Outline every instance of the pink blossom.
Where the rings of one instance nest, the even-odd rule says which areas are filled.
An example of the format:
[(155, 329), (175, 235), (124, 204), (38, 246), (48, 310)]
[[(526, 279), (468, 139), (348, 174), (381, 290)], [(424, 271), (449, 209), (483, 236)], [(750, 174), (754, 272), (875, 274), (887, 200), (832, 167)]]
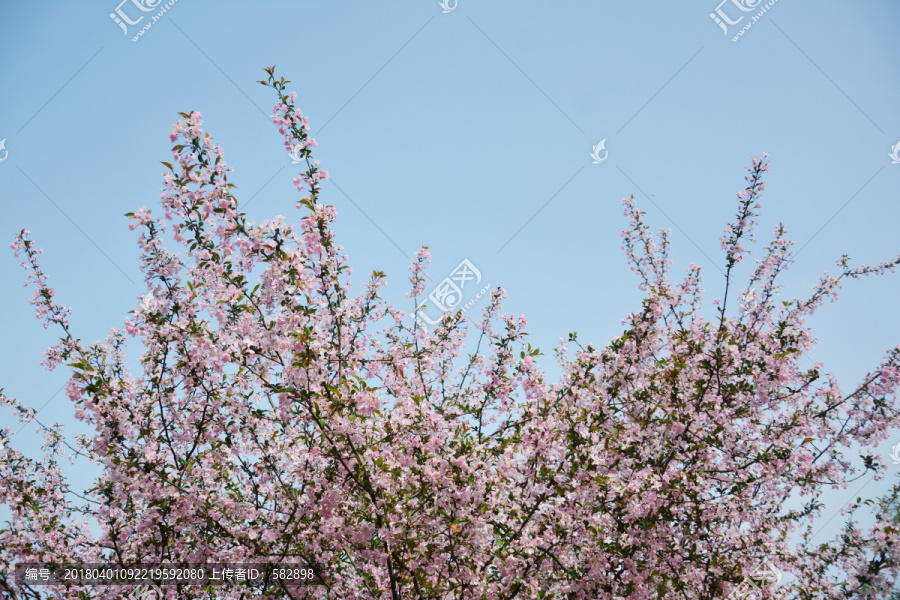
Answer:
[[(843, 390), (836, 378), (800, 359), (816, 342), (805, 321), (849, 279), (892, 272), (900, 259), (853, 267), (847, 256), (804, 297), (782, 302), (779, 277), (793, 262), (784, 226), (778, 226), (740, 290), (733, 267), (750, 255), (768, 161), (754, 158), (733, 219), (721, 238), (727, 282), (714, 302), (719, 318), (704, 319), (701, 267), (671, 275), (669, 231), (651, 232), (632, 196), (622, 201), (627, 224), (621, 243), (644, 296), (617, 336), (602, 346), (583, 342), (574, 333), (555, 350), (560, 375), (552, 378), (543, 371), (542, 352), (529, 343), (526, 317), (502, 312), (505, 291), (493, 288), (478, 323), (449, 314), (427, 334), (380, 295), (387, 276), (376, 270), (357, 295), (351, 294), (348, 259), (335, 238), (336, 209), (319, 201), (326, 172), (314, 158), (308, 124), (272, 67), (265, 82), (277, 95), (272, 119), (285, 149), (299, 148), (306, 169), (294, 179), (305, 211), (295, 226), (281, 217), (253, 224), (239, 208), (221, 148), (203, 129), (199, 112), (187, 114), (172, 127), (174, 164), (164, 175), (158, 218), (144, 206), (131, 215), (146, 287), (120, 329), (93, 345), (77, 339), (39, 261), (40, 252), (23, 229), (11, 245), (27, 271), (37, 317), (62, 334), (43, 359), (47, 367), (69, 366), (66, 394), (90, 434), (71, 444), (24, 402), (0, 394), (0, 402), (45, 431), (43, 460), (12, 449), (9, 427), (0, 428), (0, 501), (10, 516), (0, 530), (0, 562), (7, 566), (27, 561), (125, 563), (162, 557), (168, 562), (271, 562), (282, 556), (313, 563), (325, 585), (299, 588), (298, 598), (555, 598), (640, 600), (672, 596), (691, 600), (726, 597), (765, 560), (793, 577), (763, 595), (791, 592), (796, 598), (885, 598), (900, 568), (900, 551), (892, 512), (900, 487), (876, 503), (874, 524), (861, 529), (848, 508), (841, 534), (830, 540), (817, 538), (817, 500), (825, 486), (844, 487), (869, 472), (883, 476), (883, 460), (854, 463), (845, 454), (872, 450), (899, 422), (900, 348), (894, 348), (856, 385)], [(73, 490), (57, 461), (78, 454), (93, 462), (97, 474), (87, 490)], [(421, 247), (410, 265), (409, 312), (428, 287), (429, 248)], [(120, 591), (76, 585), (51, 596), (113, 599)], [(144, 347), (139, 363), (128, 366), (125, 358), (128, 336)], [(25, 597), (25, 588), (0, 572), (0, 588)], [(208, 593), (171, 587), (169, 597), (200, 598)], [(217, 587), (216, 596), (236, 600), (244, 591)], [(809, 504), (809, 511), (791, 510), (790, 497)], [(283, 592), (268, 591), (259, 598), (283, 598)]]

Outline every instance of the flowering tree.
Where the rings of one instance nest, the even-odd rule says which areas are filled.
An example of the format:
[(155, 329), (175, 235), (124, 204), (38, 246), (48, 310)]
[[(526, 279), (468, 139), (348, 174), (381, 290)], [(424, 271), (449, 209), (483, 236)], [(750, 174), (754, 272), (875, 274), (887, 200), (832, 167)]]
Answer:
[[(879, 457), (865, 454), (898, 425), (899, 347), (848, 392), (818, 366), (806, 369), (800, 358), (815, 342), (804, 322), (849, 279), (893, 270), (900, 260), (853, 268), (845, 255), (838, 275), (823, 277), (808, 297), (780, 302), (778, 278), (793, 260), (784, 227), (779, 225), (739, 295), (733, 273), (753, 235), (767, 161), (755, 159), (722, 240), (726, 274), (716, 319), (701, 317), (701, 269), (692, 265), (683, 279), (671, 279), (666, 232), (651, 233), (632, 197), (625, 200), (624, 249), (645, 293), (641, 309), (627, 316), (625, 332), (604, 347), (581, 344), (573, 333), (554, 353), (563, 371), (558, 382), (547, 381), (526, 338), (525, 319), (500, 313), (503, 291), (495, 291), (479, 322), (470, 324), (461, 314), (445, 314), (436, 329), (426, 333), (379, 296), (386, 276), (374, 271), (360, 296), (350, 295), (349, 266), (333, 236), (334, 208), (318, 202), (325, 173), (313, 158), (307, 122), (272, 67), (265, 82), (279, 96), (272, 115), (288, 149), (304, 158), (307, 170), (295, 180), (304, 214), (296, 227), (279, 218), (255, 225), (240, 212), (221, 150), (201, 128), (200, 113), (183, 114), (172, 130), (174, 164), (165, 163), (161, 220), (144, 207), (129, 216), (140, 233), (141, 264), (148, 290), (129, 318), (103, 342), (87, 345), (77, 339), (38, 261), (40, 252), (23, 229), (12, 246), (30, 274), (37, 316), (63, 333), (46, 355), (46, 367), (71, 367), (67, 391), (78, 417), (95, 432), (68, 444), (57, 426), (44, 426), (46, 457), (35, 461), (9, 446), (9, 428), (0, 431), (0, 499), (12, 514), (0, 534), (0, 589), (5, 598), (117, 598), (124, 588), (78, 585), (41, 587), (14, 581), (12, 568), (22, 562), (131, 564), (135, 563), (294, 562), (314, 567), (319, 586), (163, 586), (168, 598), (512, 599), (517, 598), (722, 598), (756, 588), (763, 598), (885, 598), (900, 567), (895, 510), (899, 488), (875, 505), (876, 524), (863, 531), (851, 516), (834, 540), (813, 544), (822, 491), (885, 469)], [(78, 455), (96, 463), (101, 473), (88, 490), (72, 490), (63, 475), (60, 457)], [(145, 349), (139, 373), (128, 371), (123, 359), (127, 336), (139, 337)], [(411, 265), (411, 298), (426, 288), (427, 249)], [(4, 395), (25, 421), (37, 421), (35, 411)], [(466, 337), (473, 327), (478, 347), (466, 353)], [(179, 255), (165, 247), (166, 235), (184, 247)], [(863, 465), (850, 460), (861, 448)]]

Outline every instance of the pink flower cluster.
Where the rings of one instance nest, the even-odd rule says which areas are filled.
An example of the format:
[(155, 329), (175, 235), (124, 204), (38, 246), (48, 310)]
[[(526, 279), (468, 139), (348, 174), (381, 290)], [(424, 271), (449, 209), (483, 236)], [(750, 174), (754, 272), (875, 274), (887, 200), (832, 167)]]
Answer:
[(294, 184), (300, 192), (308, 190), (308, 194), (298, 201), (298, 206), (314, 204), (321, 190), (320, 182), (328, 178), (328, 172), (320, 167), (319, 160), (311, 160), (312, 148), (317, 147), (317, 141), (309, 136), (309, 121), (295, 105), (296, 99), (296, 92), (285, 93), (286, 85), (290, 82), (282, 78), (276, 79), (273, 67), (265, 69), (269, 79), (259, 81), (262, 85), (273, 88), (279, 94), (279, 100), (274, 106), (271, 118), (284, 138), (284, 148), (296, 159), (302, 159), (306, 162), (307, 170), (293, 179)]
[[(0, 429), (0, 501), (12, 514), (0, 530), (0, 589), (12, 598), (39, 597), (9, 576), (19, 562), (302, 562), (315, 568), (323, 585), (297, 588), (216, 588), (215, 598), (467, 599), (562, 598), (581, 599), (718, 598), (727, 596), (764, 558), (790, 575), (777, 589), (762, 583), (762, 597), (869, 599), (886, 597), (900, 564), (894, 515), (900, 487), (875, 504), (876, 523), (864, 530), (848, 515), (842, 533), (830, 540), (813, 540), (821, 512), (821, 490), (885, 471), (882, 461), (866, 454), (898, 424), (899, 347), (848, 392), (818, 366), (807, 368), (800, 359), (815, 343), (804, 321), (849, 278), (885, 273), (900, 261), (852, 268), (844, 257), (837, 276), (824, 276), (809, 297), (781, 302), (778, 277), (793, 261), (783, 225), (764, 249), (745, 288), (737, 294), (731, 268), (747, 256), (767, 164), (756, 159), (722, 242), (728, 275), (715, 322), (702, 318), (701, 268), (693, 265), (683, 277), (671, 276), (667, 232), (652, 235), (632, 197), (623, 202), (629, 224), (622, 243), (645, 296), (640, 309), (627, 316), (623, 333), (604, 346), (583, 345), (575, 333), (555, 351), (563, 375), (551, 382), (540, 366), (541, 351), (529, 345), (526, 318), (501, 313), (504, 291), (496, 289), (477, 324), (456, 313), (426, 335), (379, 296), (386, 276), (376, 270), (359, 295), (351, 296), (347, 260), (333, 239), (334, 208), (317, 202), (324, 173), (312, 159), (306, 124), (272, 68), (266, 83), (279, 93), (274, 120), (288, 147), (307, 158), (305, 215), (295, 227), (280, 217), (256, 225), (240, 211), (220, 148), (203, 129), (200, 113), (184, 114), (171, 132), (174, 162), (163, 175), (162, 220), (144, 207), (132, 215), (147, 291), (121, 329), (89, 347), (70, 334), (66, 308), (56, 304), (26, 230), (13, 243), (35, 286), (38, 317), (61, 328), (62, 340), (47, 356), (52, 365), (66, 360), (73, 371), (66, 392), (91, 433), (70, 446), (55, 427), (46, 427), (46, 457), (36, 461), (11, 448), (9, 428)], [(88, 490), (71, 490), (57, 460), (77, 454), (95, 463), (100, 474)], [(50, 587), (52, 597), (113, 599), (121, 590), (75, 585)], [(421, 249), (411, 267), (411, 297), (425, 290), (429, 251)], [(144, 349), (137, 373), (126, 368), (126, 336), (138, 338)], [(213, 593), (191, 587), (164, 586), (167, 599), (211, 598)], [(37, 419), (20, 401), (0, 395), (26, 422)]]

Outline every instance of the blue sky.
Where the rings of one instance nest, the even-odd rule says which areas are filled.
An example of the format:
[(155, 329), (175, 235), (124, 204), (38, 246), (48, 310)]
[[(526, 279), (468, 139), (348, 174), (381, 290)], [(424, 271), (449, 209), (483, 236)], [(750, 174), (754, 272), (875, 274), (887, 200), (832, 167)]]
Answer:
[[(132, 20), (147, 16), (125, 34), (111, 18), (118, 0), (0, 4), (0, 137), (9, 153), (0, 165), (0, 231), (7, 242), (24, 226), (45, 250), (43, 263), (62, 302), (73, 307), (75, 331), (86, 342), (101, 338), (134, 307), (142, 290), (135, 239), (122, 213), (157, 205), (163, 161), (170, 158), (168, 132), (179, 111), (199, 110), (233, 168), (238, 197), (253, 220), (294, 213), (293, 165), (268, 117), (273, 93), (255, 82), (272, 63), (292, 84), (319, 144), (317, 156), (331, 175), (321, 199), (338, 207), (337, 236), (349, 253), (357, 282), (376, 267), (390, 276), (387, 298), (409, 311), (407, 265), (420, 245), (431, 247), (433, 278), (440, 279), (466, 258), (479, 268), (485, 281), (508, 290), (507, 311), (528, 315), (532, 342), (548, 354), (543, 366), (554, 373), (550, 352), (559, 338), (576, 329), (582, 339), (602, 344), (621, 332), (624, 315), (639, 307), (640, 295), (620, 248), (621, 198), (634, 194), (652, 226), (671, 228), (675, 274), (691, 263), (703, 264), (709, 300), (723, 292), (718, 241), (751, 156), (772, 153), (758, 238), (764, 242), (780, 220), (802, 249), (784, 280), (786, 297), (803, 295), (842, 252), (859, 262), (875, 262), (900, 254), (896, 233), (899, 168), (887, 154), (900, 139), (900, 63), (896, 59), (900, 3), (776, 2), (735, 43), (731, 37), (762, 8), (743, 13), (731, 0), (717, 7), (732, 20), (745, 16), (725, 34), (710, 17), (717, 2), (480, 2), (461, 0), (446, 14), (437, 1), (328, 3), (176, 1), (135, 43), (130, 39), (165, 3), (145, 14), (130, 0), (117, 7)], [(900, 339), (900, 324), (893, 311), (900, 298), (900, 276), (852, 282), (835, 305), (826, 306), (811, 323), (822, 344), (811, 355), (850, 387)], [(47, 421), (71, 422), (71, 409), (63, 392), (64, 370), (48, 374), (37, 364), (43, 350), (57, 339), (33, 318), (19, 265), (9, 250), (0, 261), (0, 340), (0, 387), (38, 408)], [(858, 487), (828, 495), (830, 511), (856, 495)], [(594, 165), (590, 149), (604, 138), (609, 155)], [(883, 491), (888, 482), (871, 482), (864, 493)], [(20, 436), (24, 447), (34, 447), (29, 427)], [(899, 439), (882, 444), (883, 457)]]

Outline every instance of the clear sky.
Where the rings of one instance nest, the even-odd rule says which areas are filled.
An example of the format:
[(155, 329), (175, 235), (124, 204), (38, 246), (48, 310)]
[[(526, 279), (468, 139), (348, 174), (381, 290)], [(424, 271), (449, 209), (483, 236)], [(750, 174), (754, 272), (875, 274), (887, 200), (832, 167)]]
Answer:
[[(723, 292), (718, 241), (751, 156), (772, 153), (758, 238), (764, 242), (780, 220), (802, 249), (784, 281), (786, 298), (803, 295), (842, 252), (859, 262), (875, 262), (900, 254), (897, 232), (899, 167), (888, 155), (900, 139), (900, 61), (896, 60), (900, 2), (776, 2), (753, 23), (764, 2), (740, 0), (675, 2), (449, 2), (445, 13), (437, 0), (340, 3), (178, 0), (134, 42), (131, 38), (167, 4), (158, 0), (125, 0), (0, 3), (0, 180), (0, 231), (6, 244), (24, 226), (45, 250), (43, 263), (62, 302), (74, 308), (74, 329), (85, 342), (101, 338), (121, 321), (143, 293), (135, 239), (122, 213), (158, 205), (163, 160), (170, 159), (168, 132), (179, 111), (199, 110), (206, 128), (223, 145), (239, 198), (253, 220), (295, 214), (294, 165), (269, 121), (273, 92), (255, 83), (272, 63), (290, 81), (319, 145), (317, 156), (331, 175), (321, 198), (338, 209), (337, 236), (348, 252), (357, 282), (376, 267), (389, 274), (388, 298), (407, 310), (407, 265), (420, 245), (430, 246), (435, 281), (468, 258), (487, 283), (507, 289), (506, 311), (527, 314), (533, 343), (545, 350), (545, 369), (556, 374), (550, 350), (573, 329), (584, 340), (602, 344), (621, 332), (624, 315), (639, 308), (640, 296), (620, 248), (621, 198), (634, 194), (653, 226), (672, 228), (674, 272), (701, 263), (709, 299)], [(900, 274), (852, 284), (811, 322), (822, 344), (810, 354), (851, 388), (900, 338)], [(41, 410), (43, 420), (71, 423), (71, 408), (61, 388), (67, 372), (46, 373), (37, 362), (57, 336), (35, 321), (18, 263), (9, 250), (0, 255), (0, 388)], [(829, 516), (866, 484), (863, 495), (883, 491), (900, 470), (892, 464), (887, 482), (861, 482), (829, 496)], [(732, 22), (725, 33), (709, 15), (718, 9)], [(117, 10), (136, 25), (118, 25), (109, 15)], [(603, 139), (605, 146), (596, 165), (589, 153)], [(19, 438), (25, 448), (34, 446), (30, 427)], [(899, 437), (881, 446), (884, 459)], [(739, 28), (753, 25), (732, 42)]]

